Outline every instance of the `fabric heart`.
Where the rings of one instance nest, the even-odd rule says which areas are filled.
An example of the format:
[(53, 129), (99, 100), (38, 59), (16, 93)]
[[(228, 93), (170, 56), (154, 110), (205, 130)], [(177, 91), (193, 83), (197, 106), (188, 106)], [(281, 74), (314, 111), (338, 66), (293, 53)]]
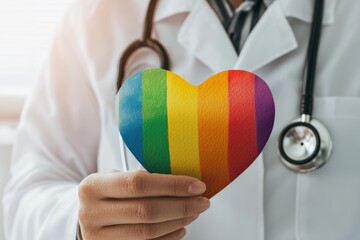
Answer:
[(196, 177), (206, 183), (207, 189), (204, 195), (209, 198), (221, 191), (251, 165), (263, 149), (272, 131), (275, 114), (274, 102), (270, 89), (262, 79), (251, 73), (239, 70), (224, 71), (213, 76), (199, 86), (193, 86), (174, 73), (160, 69), (152, 69), (137, 73), (124, 82), (117, 96), (116, 103), (116, 113), (120, 133), (126, 145), (138, 160), (149, 172), (166, 174), (185, 175)]

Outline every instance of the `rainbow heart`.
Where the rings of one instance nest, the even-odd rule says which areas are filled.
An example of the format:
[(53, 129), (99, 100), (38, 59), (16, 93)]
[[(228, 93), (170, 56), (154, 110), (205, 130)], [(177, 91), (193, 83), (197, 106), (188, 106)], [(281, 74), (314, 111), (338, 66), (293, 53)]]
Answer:
[(126, 145), (145, 169), (152, 173), (172, 174), (193, 176), (205, 182), (208, 190), (203, 195), (210, 198), (223, 189), (251, 165), (263, 149), (271, 133), (274, 121), (275, 112), (274, 101), (270, 90), (266, 83), (259, 77), (249, 72), (237, 70), (224, 71), (213, 76), (199, 86), (194, 86), (186, 82), (179, 76), (172, 72), (160, 69), (152, 69), (137, 73), (124, 82), (117, 96), (116, 103), (119, 130)]

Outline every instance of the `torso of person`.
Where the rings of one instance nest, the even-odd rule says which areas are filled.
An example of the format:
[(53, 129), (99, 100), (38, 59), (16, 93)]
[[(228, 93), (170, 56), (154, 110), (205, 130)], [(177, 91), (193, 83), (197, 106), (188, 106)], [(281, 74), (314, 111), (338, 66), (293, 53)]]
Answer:
[[(290, 171), (281, 164), (277, 155), (277, 139), (282, 127), (299, 116), (300, 95), (312, 17), (313, 1), (276, 0), (267, 10), (249, 36), (238, 57), (220, 22), (205, 0), (164, 0), (159, 2), (155, 18), (153, 36), (165, 46), (171, 58), (172, 70), (196, 86), (215, 73), (229, 69), (242, 69), (256, 73), (268, 83), (275, 97), (276, 117), (273, 132), (263, 153), (250, 167), (229, 186), (213, 198), (211, 209), (189, 227), (186, 239), (200, 240), (237, 239), (281, 240), (360, 239), (360, 231), (357, 225), (360, 221), (360, 163), (358, 150), (360, 146), (360, 69), (357, 65), (360, 61), (358, 46), (360, 39), (359, 19), (360, 1), (336, 0), (326, 1), (316, 78), (314, 116), (328, 127), (334, 143), (333, 153), (327, 164), (317, 171), (307, 174), (298, 174)], [(107, 0), (98, 2), (89, 8), (87, 24), (93, 24), (84, 30), (88, 38), (88, 52), (95, 76), (96, 97), (100, 107), (101, 134), (97, 164), (99, 172), (111, 169), (123, 169), (119, 145), (120, 140), (115, 121), (114, 110), (115, 83), (120, 55), (131, 42), (141, 36), (147, 1), (140, 0), (126, 1)], [(128, 76), (145, 68), (158, 67), (158, 57), (147, 50), (136, 53), (127, 69)], [(132, 171), (142, 168), (128, 149), (126, 157)], [(101, 27), (101, 34), (92, 32), (95, 27)]]

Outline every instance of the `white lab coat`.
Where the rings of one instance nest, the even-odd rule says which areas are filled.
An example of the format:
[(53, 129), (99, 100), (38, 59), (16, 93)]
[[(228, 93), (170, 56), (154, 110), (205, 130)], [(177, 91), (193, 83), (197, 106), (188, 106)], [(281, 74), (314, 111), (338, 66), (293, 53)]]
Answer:
[[(194, 84), (199, 84), (214, 73), (227, 69), (243, 69), (254, 72), (266, 80), (274, 94), (276, 106), (276, 118), (274, 130), (263, 155), (243, 174), (227, 188), (212, 199), (212, 208), (189, 227), (186, 239), (205, 240), (225, 239), (274, 240), (317, 240), (360, 239), (360, 139), (360, 52), (359, 48), (360, 36), (360, 1), (346, 0), (327, 0), (324, 11), (323, 30), (316, 81), (314, 116), (323, 122), (330, 130), (334, 143), (333, 156), (323, 168), (310, 174), (296, 174), (283, 167), (277, 157), (277, 138), (281, 129), (290, 121), (298, 117), (299, 101), (313, 6), (312, 0), (276, 0), (265, 13), (247, 40), (238, 58), (221, 24), (205, 0), (161, 0), (155, 18), (155, 27), (153, 35), (165, 45), (171, 57), (173, 70)], [(68, 13), (56, 36), (47, 61), (36, 86), (28, 100), (20, 124), (14, 152), (11, 181), (7, 187), (4, 198), (6, 239), (58, 240), (75, 239), (78, 203), (77, 190), (78, 183), (90, 173), (122, 168), (119, 137), (115, 122), (114, 109), (115, 83), (118, 71), (118, 60), (127, 45), (141, 35), (148, 0), (78, 0)], [(157, 58), (144, 51), (136, 55), (128, 69), (129, 75), (146, 67), (157, 67)], [(126, 153), (131, 169), (140, 169), (139, 165), (127, 149)]]

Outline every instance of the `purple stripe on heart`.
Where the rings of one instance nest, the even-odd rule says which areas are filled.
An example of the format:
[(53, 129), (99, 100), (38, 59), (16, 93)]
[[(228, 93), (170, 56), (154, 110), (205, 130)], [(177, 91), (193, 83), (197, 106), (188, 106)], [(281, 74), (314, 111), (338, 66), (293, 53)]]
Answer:
[(263, 149), (265, 146), (273, 128), (275, 112), (275, 108), (273, 98), (270, 90), (266, 83), (260, 78), (256, 75), (255, 84), (255, 100), (257, 128), (257, 141), (258, 149)]

